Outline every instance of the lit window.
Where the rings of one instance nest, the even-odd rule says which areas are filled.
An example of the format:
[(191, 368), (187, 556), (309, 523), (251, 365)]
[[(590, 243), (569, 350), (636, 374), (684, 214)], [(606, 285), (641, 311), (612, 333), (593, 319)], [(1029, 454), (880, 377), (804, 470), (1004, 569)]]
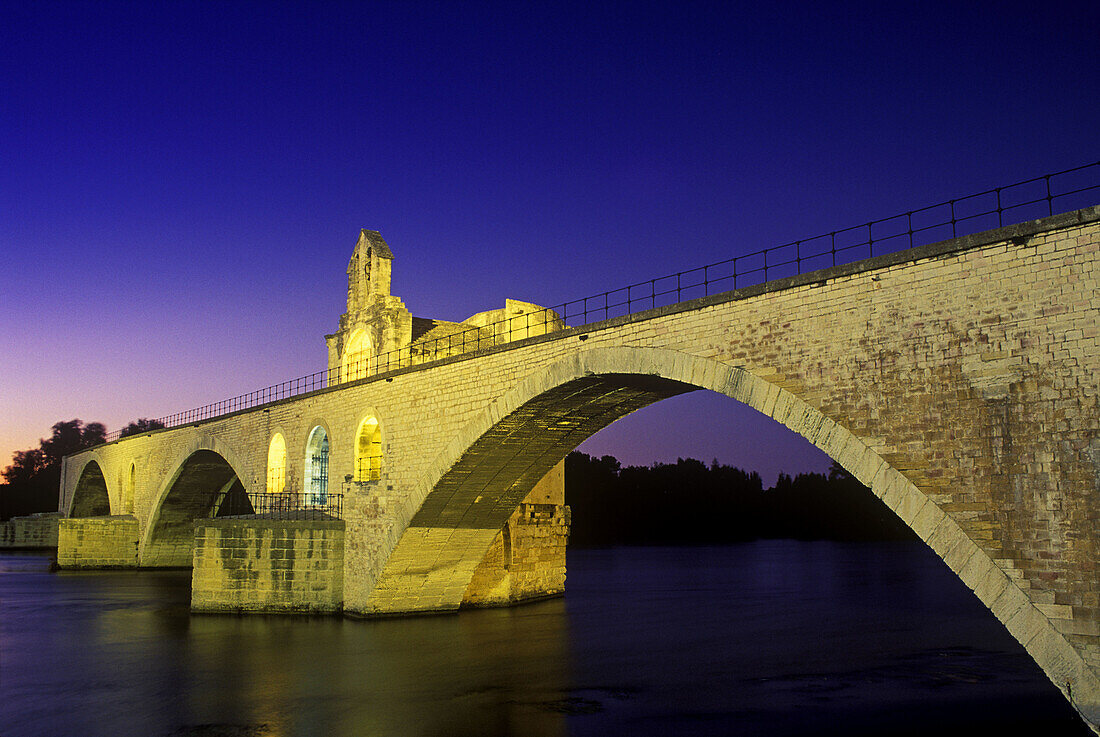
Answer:
[(382, 460), (382, 437), (380, 425), (377, 419), (373, 417), (368, 417), (361, 422), (356, 439), (355, 470), (354, 478), (357, 482), (376, 481), (380, 478)]
[(364, 378), (369, 374), (369, 342), (366, 332), (362, 329), (358, 329), (350, 337), (343, 353), (342, 368), (342, 381), (346, 382)]
[(270, 493), (283, 491), (285, 486), (286, 470), (286, 445), (282, 435), (277, 433), (272, 439), (269, 448), (267, 471), (267, 491)]

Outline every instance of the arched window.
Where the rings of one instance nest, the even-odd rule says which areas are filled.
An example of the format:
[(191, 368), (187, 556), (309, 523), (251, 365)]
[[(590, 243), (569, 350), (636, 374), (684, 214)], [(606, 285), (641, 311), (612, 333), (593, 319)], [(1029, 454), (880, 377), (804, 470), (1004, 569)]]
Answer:
[(269, 448), (267, 471), (267, 492), (280, 492), (284, 490), (286, 477), (286, 445), (282, 434), (276, 433), (272, 438)]
[(380, 424), (376, 418), (372, 416), (364, 419), (360, 424), (356, 437), (354, 479), (359, 482), (376, 481), (380, 478), (382, 462), (382, 436)]
[(364, 329), (358, 329), (351, 334), (343, 353), (342, 366), (342, 381), (346, 382), (364, 378), (369, 374), (370, 342)]
[(329, 458), (329, 444), (326, 431), (322, 426), (316, 426), (311, 432), (307, 444), (305, 460), (305, 504), (310, 505), (326, 505), (327, 495)]

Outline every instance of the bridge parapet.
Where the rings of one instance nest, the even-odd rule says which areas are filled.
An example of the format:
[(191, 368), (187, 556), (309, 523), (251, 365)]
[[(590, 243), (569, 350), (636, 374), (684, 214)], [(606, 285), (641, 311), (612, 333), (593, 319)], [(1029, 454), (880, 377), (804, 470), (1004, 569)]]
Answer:
[[(348, 310), (341, 318), (338, 332), (325, 338), (329, 345), (329, 368), (245, 394), (154, 420), (164, 428), (202, 421), (365, 378), (537, 336), (572, 325), (583, 326), (716, 295), (729, 295), (746, 288), (782, 289), (802, 282), (875, 268), (895, 261), (899, 251), (903, 260), (966, 249), (993, 239), (1025, 237), (1056, 225), (1055, 217), (1063, 223), (1079, 218), (1078, 206), (1088, 212), (1100, 187), (1100, 162), (1094, 162), (823, 234), (764, 249), (572, 301), (548, 309), (508, 299), (505, 309), (478, 314), (431, 338), (423, 334), (442, 321), (413, 318), (398, 298), (389, 294), (393, 255), (378, 231), (362, 230), (348, 268)], [(376, 337), (348, 352), (345, 347), (358, 326), (366, 337), (368, 325)], [(119, 431), (107, 435), (108, 443), (120, 439)]]
[(1100, 282), (1100, 206), (939, 244), (561, 331), (364, 379), (188, 426), (123, 440), (68, 459), (65, 481), (69, 500), (80, 469), (95, 459), (114, 509), (132, 457), (138, 458), (135, 514), (141, 522), (143, 554), (156, 549), (156, 535), (177, 530), (194, 491), (213, 492), (239, 482), (246, 492), (262, 490), (272, 434), (286, 438), (288, 479), (303, 479), (310, 432), (323, 422), (331, 445), (330, 476), (337, 479), (354, 474), (358, 428), (367, 415), (380, 419), (382, 471), (374, 482), (350, 488), (345, 500), (343, 608), (353, 614), (457, 609), (515, 513), (538, 479), (580, 441), (625, 414), (683, 390), (706, 388), (747, 404), (805, 436), (861, 479), (927, 542), (994, 613), (1093, 725), (1100, 714), (1100, 582), (1098, 578), (1100, 475), (1100, 321), (1094, 301)]

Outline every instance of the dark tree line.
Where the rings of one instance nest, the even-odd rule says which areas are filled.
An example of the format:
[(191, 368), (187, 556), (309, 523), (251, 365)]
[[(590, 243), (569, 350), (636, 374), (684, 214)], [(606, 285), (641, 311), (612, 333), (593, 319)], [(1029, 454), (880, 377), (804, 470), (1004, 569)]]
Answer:
[[(12, 463), (0, 473), (6, 483), (0, 486), (0, 519), (6, 520), (12, 517), (41, 512), (57, 511), (62, 457), (105, 442), (107, 432), (105, 426), (99, 422), (84, 423), (78, 419), (54, 423), (50, 437), (40, 440), (39, 447), (14, 453)], [(121, 430), (121, 437), (162, 428), (163, 423), (143, 418), (131, 423)]]
[(575, 451), (566, 458), (566, 503), (572, 507), (571, 546), (722, 543), (767, 538), (854, 540), (908, 540), (916, 537), (871, 491), (835, 463), (828, 475), (813, 473), (791, 476), (781, 473), (774, 487), (764, 490), (760, 475), (714, 462), (709, 466), (695, 459), (679, 459), (677, 463), (622, 467), (613, 456), (595, 458)]

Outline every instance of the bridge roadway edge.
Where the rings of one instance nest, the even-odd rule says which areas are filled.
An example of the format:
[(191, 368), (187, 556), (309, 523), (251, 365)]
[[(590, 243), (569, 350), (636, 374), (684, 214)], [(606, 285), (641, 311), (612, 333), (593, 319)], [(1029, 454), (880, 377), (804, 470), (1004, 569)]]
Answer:
[[(817, 426), (839, 428), (856, 440), (825, 451), (862, 479), (925, 540), (1006, 626), (1096, 730), (1098, 697), (1095, 658), (1088, 663), (1082, 653), (1096, 654), (1095, 528), (1080, 530), (1084, 543), (1066, 537), (1063, 510), (1096, 504), (1096, 473), (1066, 454), (1092, 452), (1065, 444), (1096, 437), (1096, 308), (1087, 303), (1096, 290), (1096, 228), (1069, 245), (1050, 235), (1100, 221), (1097, 207), (972, 236), (596, 323), (394, 372), (235, 413), (233, 420), (336, 392), (363, 391), (382, 382), (405, 383), (420, 373), (448, 374), (447, 386), (461, 385), (462, 365), (472, 360), (497, 364), (509, 353), (518, 365), (529, 351), (567, 343), (574, 356), (609, 342), (635, 352), (673, 320), (684, 320), (664, 342), (688, 362), (702, 358), (745, 373), (758, 388), (747, 403), (792, 426), (792, 409), (805, 405), (822, 417)], [(768, 315), (797, 315), (801, 297), (813, 292), (812, 299), (843, 307), (865, 333), (863, 342), (850, 341), (858, 370), (845, 375), (853, 390), (848, 397), (821, 387), (821, 376), (783, 360), (800, 357), (781, 348), (803, 328), (823, 322), (820, 314), (797, 322), (796, 328), (728, 320), (753, 335), (721, 335), (709, 346), (690, 337), (716, 309), (751, 314), (755, 296), (780, 299)], [(982, 309), (965, 325), (952, 325), (952, 304), (937, 318), (929, 308), (925, 316), (944, 325), (922, 345), (888, 345), (891, 333), (907, 330), (904, 290), (941, 278), (950, 280), (965, 302), (984, 308), (982, 293), (970, 300), (966, 292), (989, 293), (991, 304), (1005, 305), (1007, 318), (985, 323)], [(953, 447), (936, 434), (957, 429), (968, 450), (951, 458), (983, 483), (939, 476), (930, 450)], [(951, 353), (945, 371), (931, 370), (922, 360), (945, 335), (973, 348), (977, 338), (988, 339), (981, 354)], [(1065, 443), (1041, 441), (1021, 450), (1019, 441), (1037, 428), (1061, 429), (1069, 410), (1080, 413), (1081, 427), (1068, 426)], [(927, 436), (928, 454), (884, 437), (891, 426), (907, 437)], [(451, 438), (479, 421), (468, 411), (440, 434)], [(990, 490), (1017, 506), (1003, 510), (978, 509)], [(1034, 530), (1012, 518), (1024, 507), (1037, 512), (1043, 524)], [(431, 473), (446, 473), (443, 446), (436, 440)], [(741, 358), (732, 355), (752, 342), (777, 349)], [(899, 367), (887, 348), (908, 351), (915, 364)], [(890, 418), (891, 412), (915, 417), (916, 434)], [(385, 536), (396, 544), (404, 527), (392, 525)], [(860, 401), (861, 395), (883, 399), (881, 410)], [(167, 437), (185, 427), (146, 434), (145, 438)], [(1017, 284), (1012, 280), (1036, 270), (1036, 280)], [(508, 416), (501, 407), (489, 412), (494, 423)], [(513, 366), (511, 388), (525, 380)], [(214, 428), (229, 416), (198, 423)], [(843, 336), (830, 322), (821, 331)], [(963, 482), (965, 493), (954, 493), (952, 482)], [(879, 386), (887, 384), (902, 393), (892, 396)], [(913, 267), (930, 272), (914, 281)], [(939, 383), (960, 393), (949, 398)], [(1085, 582), (1081, 591), (1062, 583)], [(411, 491), (408, 475), (398, 486)], [(970, 423), (983, 431), (966, 435)], [(859, 470), (862, 458), (875, 467)], [(1003, 298), (1021, 297), (1015, 306)], [(1077, 262), (1065, 253), (1080, 252)]]
[[(1023, 239), (1051, 230), (1100, 221), (1100, 204), (1043, 218), (996, 228), (969, 235), (906, 249), (736, 289), (581, 325), (565, 327), (561, 330), (413, 365), (385, 371), (346, 383), (302, 393), (209, 418), (117, 439), (88, 450), (94, 450), (139, 437), (146, 437), (184, 427), (198, 428), (205, 424), (345, 389), (352, 386), (369, 384), (450, 364), (473, 360), (497, 353), (515, 350), (539, 343), (561, 340), (572, 336), (644, 321), (657, 317), (670, 315), (803, 286), (822, 285), (833, 279), (927, 259), (955, 254), (1002, 242)], [(66, 480), (63, 474), (59, 491), (59, 511), (66, 512)], [(65, 458), (64, 462), (88, 452), (82, 451)]]

